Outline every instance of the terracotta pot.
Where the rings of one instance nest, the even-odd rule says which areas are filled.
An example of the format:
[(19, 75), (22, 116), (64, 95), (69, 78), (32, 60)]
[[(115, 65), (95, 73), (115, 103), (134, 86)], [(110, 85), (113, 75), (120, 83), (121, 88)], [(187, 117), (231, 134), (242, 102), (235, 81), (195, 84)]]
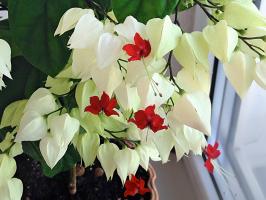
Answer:
[(156, 181), (157, 175), (156, 177), (156, 173), (154, 169), (151, 165), (149, 165), (149, 169), (148, 170), (150, 177), (150, 178), (147, 184), (149, 189), (151, 190), (151, 200), (159, 200), (159, 196), (155, 181)]

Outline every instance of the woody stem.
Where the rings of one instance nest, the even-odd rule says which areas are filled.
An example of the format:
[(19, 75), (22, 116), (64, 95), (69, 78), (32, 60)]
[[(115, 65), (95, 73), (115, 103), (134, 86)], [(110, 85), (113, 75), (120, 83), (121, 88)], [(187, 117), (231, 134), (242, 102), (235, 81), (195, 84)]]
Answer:
[(71, 169), (70, 174), (70, 178), (69, 187), (68, 185), (70, 195), (74, 196), (76, 194), (77, 190), (77, 178), (76, 169), (76, 165)]

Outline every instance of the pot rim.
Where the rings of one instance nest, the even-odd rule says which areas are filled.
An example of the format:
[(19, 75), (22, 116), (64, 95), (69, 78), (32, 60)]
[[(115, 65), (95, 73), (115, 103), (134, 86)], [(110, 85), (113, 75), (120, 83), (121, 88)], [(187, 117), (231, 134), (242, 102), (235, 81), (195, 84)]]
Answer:
[(150, 176), (150, 177), (147, 184), (149, 189), (151, 190), (151, 200), (159, 200), (159, 194), (157, 189), (156, 184), (155, 182), (157, 177), (155, 169), (151, 166), (153, 165), (149, 165), (148, 171)]

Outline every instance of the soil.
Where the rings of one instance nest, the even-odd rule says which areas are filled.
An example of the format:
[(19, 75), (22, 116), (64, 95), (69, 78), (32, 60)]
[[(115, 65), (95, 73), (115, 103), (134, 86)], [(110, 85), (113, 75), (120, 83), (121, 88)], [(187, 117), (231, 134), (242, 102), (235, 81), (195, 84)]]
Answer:
[[(42, 173), (40, 164), (25, 155), (17, 157), (17, 170), (16, 177), (22, 180), (24, 187), (23, 195), (22, 200), (150, 200), (151, 198), (150, 193), (146, 193), (145, 196), (141, 196), (137, 195), (134, 197), (123, 198), (124, 189), (121, 183), (120, 179), (117, 174), (115, 174), (112, 181), (106, 181), (105, 173), (99, 173), (99, 167), (101, 172), (101, 167), (98, 161), (96, 161), (95, 165), (87, 168), (84, 175), (80, 177), (77, 177), (77, 193), (73, 196), (70, 195), (68, 189), (70, 174), (69, 172), (64, 172), (52, 178), (45, 177)], [(140, 168), (135, 176), (143, 178), (147, 182), (149, 178), (149, 175), (144, 169)]]

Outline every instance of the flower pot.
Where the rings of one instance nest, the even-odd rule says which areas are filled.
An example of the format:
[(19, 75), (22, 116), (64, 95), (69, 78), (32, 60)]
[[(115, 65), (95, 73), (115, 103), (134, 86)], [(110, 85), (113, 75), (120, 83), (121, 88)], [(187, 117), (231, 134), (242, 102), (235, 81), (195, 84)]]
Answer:
[[(138, 196), (134, 197), (124, 198), (124, 189), (121, 183), (120, 179), (116, 173), (112, 180), (107, 182), (104, 173), (100, 173), (96, 172), (100, 167), (99, 161), (96, 161), (94, 166), (87, 168), (85, 173), (83, 176), (77, 177), (77, 194), (72, 196), (69, 193), (68, 184), (69, 186), (69, 172), (64, 172), (59, 174), (52, 178), (48, 178), (43, 175), (41, 167), (39, 163), (26, 156), (19, 156), (16, 158), (18, 167), (16, 177), (21, 179), (24, 185), (24, 190), (22, 200), (46, 199), (75, 200), (89, 200), (93, 199), (98, 200), (106, 200), (104, 199), (113, 200), (123, 199), (134, 200), (159, 200), (159, 197), (155, 182), (156, 178), (156, 173), (154, 169), (150, 164), (149, 168), (147, 173), (143, 168), (138, 169), (137, 176), (142, 176), (151, 192), (147, 193), (143, 196)], [(94, 193), (92, 196), (87, 195)], [(103, 195), (100, 193), (106, 193), (107, 193)]]
[(155, 181), (156, 181), (157, 176), (155, 170), (152, 166), (153, 165), (149, 165), (149, 170), (148, 168), (149, 176), (150, 176), (147, 184), (149, 189), (150, 189), (151, 193), (151, 200), (159, 200), (159, 196)]

